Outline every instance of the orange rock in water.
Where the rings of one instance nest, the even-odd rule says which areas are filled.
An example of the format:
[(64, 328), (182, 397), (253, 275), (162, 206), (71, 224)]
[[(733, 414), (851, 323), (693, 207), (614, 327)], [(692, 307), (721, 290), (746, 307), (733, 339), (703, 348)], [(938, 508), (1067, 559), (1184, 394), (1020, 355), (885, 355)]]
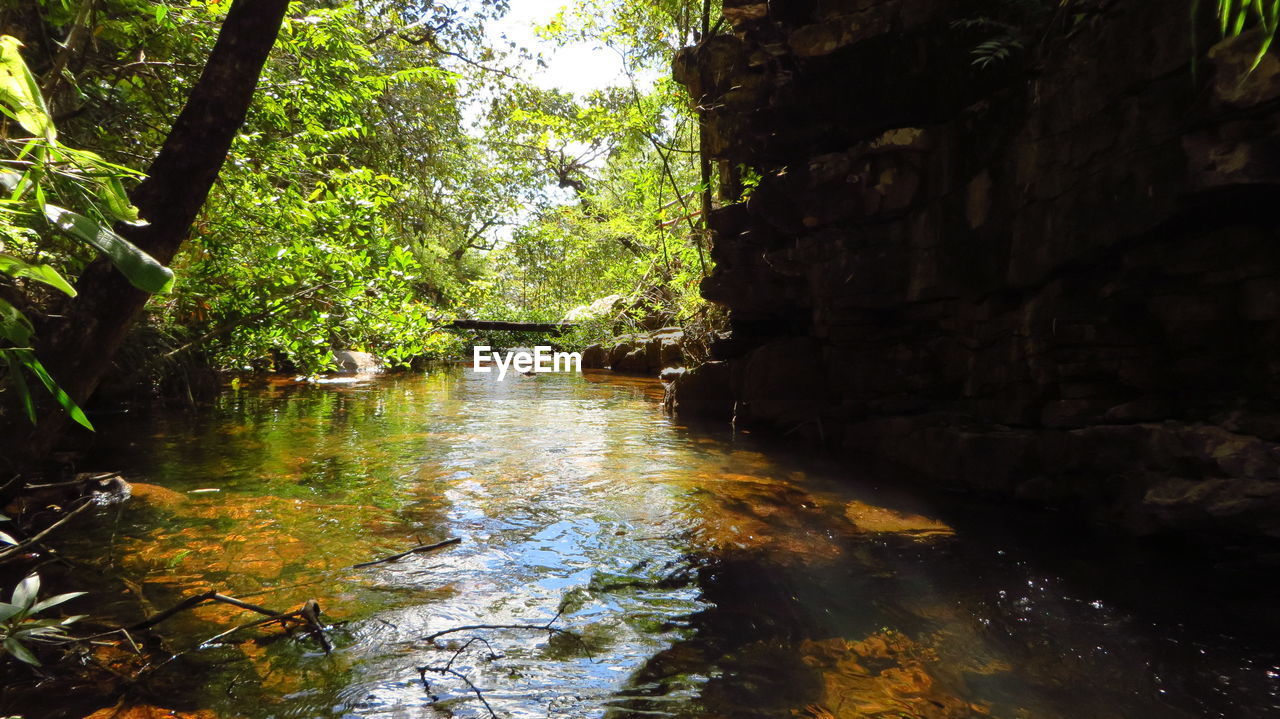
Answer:
[(915, 719), (986, 719), (990, 716), (989, 707), (968, 700), (960, 691), (965, 685), (943, 664), (935, 650), (893, 630), (884, 630), (858, 641), (837, 638), (817, 641), (807, 639), (801, 646), (802, 662), (819, 673), (822, 686), (821, 702), (793, 711), (793, 715), (805, 719), (899, 719), (906, 716)]
[(132, 498), (139, 500), (151, 506), (163, 508), (172, 508), (187, 501), (188, 497), (181, 493), (158, 485), (132, 482), (130, 484)]
[(201, 710), (191, 713), (180, 712), (151, 706), (135, 706), (131, 707), (110, 707), (101, 709), (83, 719), (217, 719), (216, 715), (207, 710)]
[(922, 538), (948, 536), (954, 535), (954, 530), (943, 522), (918, 515), (902, 513), (885, 508), (854, 501), (846, 506), (845, 516), (861, 531), (878, 534), (899, 534)]

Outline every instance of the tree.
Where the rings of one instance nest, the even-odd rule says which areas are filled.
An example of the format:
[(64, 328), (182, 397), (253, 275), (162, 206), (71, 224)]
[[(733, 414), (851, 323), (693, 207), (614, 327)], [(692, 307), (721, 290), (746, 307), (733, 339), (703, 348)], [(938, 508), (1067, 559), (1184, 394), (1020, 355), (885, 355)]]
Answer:
[[(142, 183), (129, 196), (149, 225), (139, 226), (118, 225), (118, 233), (162, 263), (168, 263), (179, 249), (216, 179), (238, 130), (244, 121), (260, 75), (289, 5), (288, 0), (233, 0), (206, 65)], [(39, 340), (38, 353), (45, 358), (51, 375), (76, 403), (84, 402), (100, 382), (127, 331), (147, 301), (149, 294), (132, 286), (109, 262), (94, 260), (76, 283), (77, 294)], [(14, 448), (31, 459), (47, 452), (66, 425), (66, 414), (52, 407), (41, 416), (31, 441)]]

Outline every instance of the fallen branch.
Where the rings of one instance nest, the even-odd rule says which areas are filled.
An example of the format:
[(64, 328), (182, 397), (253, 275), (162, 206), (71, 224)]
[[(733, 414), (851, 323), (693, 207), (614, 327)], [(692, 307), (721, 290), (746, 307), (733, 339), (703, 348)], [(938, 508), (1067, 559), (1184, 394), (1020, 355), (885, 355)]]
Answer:
[(179, 613), (196, 607), (210, 601), (220, 602), (265, 615), (270, 618), (280, 617), (286, 614), (256, 605), (210, 590), (206, 592), (186, 598), (177, 604), (125, 629), (131, 631), (137, 631), (149, 628)]
[(26, 490), (48, 489), (68, 487), (87, 484), (93, 482), (100, 482), (111, 479), (123, 477), (120, 472), (107, 472), (96, 474), (83, 474), (78, 476), (72, 480), (60, 482), (40, 484), (29, 484), (25, 486)]
[(319, 620), (320, 608), (316, 600), (310, 599), (300, 608), (293, 612), (276, 614), (257, 621), (236, 626), (202, 642), (198, 646), (203, 647), (225, 638), (241, 630), (265, 625), (278, 622), (287, 630), (290, 622), (297, 622), (302, 625), (309, 635), (318, 642), (327, 655), (332, 651), (332, 647), (323, 631), (323, 626)]
[(332, 647), (324, 633), (319, 617), (321, 612), (318, 602), (314, 599), (307, 600), (300, 609), (290, 612), (279, 612), (234, 598), (211, 590), (185, 599), (177, 604), (133, 625), (115, 629), (85, 638), (93, 639), (119, 632), (134, 632), (150, 628), (181, 612), (192, 609), (207, 602), (219, 602), (264, 615), (263, 619), (234, 627), (198, 644), (202, 647), (244, 629), (278, 622), (287, 630), (291, 621), (299, 624), (319, 643), (326, 653), (330, 652)]
[(465, 631), (478, 630), (512, 630), (543, 631), (554, 634), (561, 634), (576, 637), (572, 632), (554, 627), (541, 625), (517, 625), (484, 624), (480, 625), (467, 625), (444, 630), (422, 637), (421, 641), (432, 642), (442, 636)]
[(20, 554), (32, 546), (40, 542), (50, 534), (84, 511), (94, 503), (91, 501), (86, 501), (44, 530), (29, 538), (0, 551), (0, 562), (6, 561), (10, 558)]
[(566, 322), (550, 323), (522, 322), (471, 320), (460, 319), (448, 323), (444, 326), (452, 329), (467, 330), (496, 331), (525, 332), (547, 333), (557, 335), (562, 334), (573, 329), (575, 325)]
[(462, 538), (452, 538), (432, 544), (419, 546), (400, 553), (379, 559), (356, 564), (351, 566), (351, 569), (372, 566), (395, 561), (410, 555), (418, 553), (423, 553), (437, 549), (461, 543)]
[[(482, 692), (466, 675), (452, 668), (455, 661), (475, 643), (480, 642), (488, 649), (488, 660), (497, 660), (500, 656), (486, 639), (475, 635), (454, 650), (446, 664), (434, 664), (417, 668), (425, 690), (433, 703), (439, 698), (431, 693), (431, 688), (426, 676), (427, 672), (451, 675), (463, 681), (484, 705), (492, 719), (497, 719), (498, 715), (487, 701)], [(563, 615), (563, 606), (546, 624), (536, 625), (479, 624), (455, 627), (439, 631), (423, 637), (423, 641), (434, 643), (436, 639), (450, 634), (475, 630), (518, 630), (544, 632), (554, 635), (565, 635), (575, 640), (583, 649), (585, 655), (590, 657), (591, 651), (582, 638), (572, 632), (552, 626)]]
[(585, 656), (591, 657), (591, 649), (581, 637), (573, 632), (548, 625), (512, 625), (490, 624), (461, 626), (439, 631), (423, 637), (422, 641), (435, 643), (433, 642), (440, 637), (459, 632), (475, 630), (517, 630), (546, 632), (555, 635), (562, 635), (573, 639), (582, 649)]
[[(485, 707), (492, 719), (499, 719), (495, 711), (485, 698), (481, 690), (472, 683), (468, 677), (461, 673), (448, 667), (432, 666), (418, 667), (418, 671), (425, 690), (429, 696), (431, 691), (430, 685), (426, 678), (426, 672), (431, 671), (438, 674), (449, 674), (462, 680), (470, 688)], [(436, 701), (433, 695), (431, 700)]]
[(0, 487), (0, 500), (7, 504), (10, 497), (9, 493), (16, 487), (20, 489), (24, 481), (21, 474), (15, 474)]
[(486, 639), (477, 636), (470, 638), (467, 642), (457, 649), (445, 665), (446, 670), (451, 668), (454, 662), (474, 643), (479, 642), (485, 645), (489, 653), (487, 658), (492, 661), (501, 657)]

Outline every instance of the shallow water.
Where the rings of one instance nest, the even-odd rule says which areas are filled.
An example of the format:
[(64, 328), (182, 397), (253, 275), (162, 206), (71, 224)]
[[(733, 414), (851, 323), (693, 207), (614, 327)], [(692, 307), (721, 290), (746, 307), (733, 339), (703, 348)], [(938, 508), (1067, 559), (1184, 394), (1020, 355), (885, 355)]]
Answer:
[[(355, 384), (308, 385), (277, 383), (231, 390), (209, 409), (101, 420), (94, 466), (120, 467), (140, 486), (136, 500), (104, 514), (63, 553), (109, 566), (107, 575), (126, 588), (98, 601), (94, 612), (126, 622), (208, 588), (281, 610), (316, 598), (335, 627), (331, 655), (305, 639), (271, 640), (279, 632), (248, 630), (201, 649), (201, 642), (253, 616), (225, 605), (208, 605), (159, 625), (167, 649), (186, 653), (151, 673), (152, 701), (230, 718), (490, 716), (467, 682), (503, 717), (990, 717), (1066, 719), (1280, 716), (1280, 672), (1276, 655), (1238, 638), (1187, 629), (1132, 607), (1121, 610), (1099, 589), (1064, 578), (1052, 562), (989, 525), (948, 522), (927, 502), (876, 476), (855, 476), (815, 459), (762, 451), (749, 436), (681, 427), (662, 414), (659, 383), (600, 374), (496, 378), (456, 368)], [(352, 565), (452, 536), (462, 544), (363, 569)], [(466, 624), (549, 625), (571, 631), (476, 629), (425, 641), (425, 635)], [(425, 688), (418, 667), (447, 665), (452, 672), (427, 672)]]

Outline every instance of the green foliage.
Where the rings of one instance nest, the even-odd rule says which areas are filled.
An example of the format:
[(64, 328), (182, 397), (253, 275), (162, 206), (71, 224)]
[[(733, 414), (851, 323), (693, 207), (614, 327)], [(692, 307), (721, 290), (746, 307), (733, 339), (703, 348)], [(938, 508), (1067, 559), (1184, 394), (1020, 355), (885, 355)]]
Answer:
[[(64, 593), (42, 600), (38, 597), (41, 584), (39, 575), (34, 573), (25, 578), (12, 590), (10, 602), (0, 602), (0, 656), (7, 654), (25, 663), (39, 667), (40, 663), (29, 647), (38, 643), (61, 643), (71, 640), (65, 628), (83, 618), (83, 614), (59, 619), (38, 619), (38, 615), (81, 595), (85, 592)], [(0, 540), (8, 539), (7, 535), (0, 535)]]
[(46, 204), (43, 212), (51, 225), (95, 247), (108, 257), (135, 287), (151, 293), (165, 293), (172, 289), (174, 278), (173, 272), (105, 226), (85, 216), (57, 206)]
[(33, 350), (36, 329), (24, 310), (15, 303), (28, 302), (32, 286), (49, 288), (69, 297), (76, 292), (63, 273), (77, 270), (89, 259), (74, 246), (68, 246), (61, 238), (77, 240), (102, 252), (133, 284), (149, 292), (166, 292), (172, 284), (172, 272), (110, 229), (111, 222), (141, 223), (137, 210), (129, 202), (121, 180), (135, 174), (123, 167), (109, 163), (95, 153), (71, 149), (61, 143), (37, 81), (20, 54), (21, 43), (14, 37), (3, 35), (0, 39), (0, 108), (11, 122), (8, 130), (24, 130), (32, 136), (0, 136), (0, 257), (0, 276), (7, 280), (11, 290), (0, 295), (0, 354), (8, 370), (8, 378), (29, 420), (36, 421), (36, 407), (23, 372), (33, 374), (76, 422), (92, 430), (92, 425), (70, 396), (58, 387)]
[(1238, 36), (1252, 23), (1256, 23), (1261, 32), (1261, 43), (1248, 72), (1255, 70), (1273, 44), (1280, 27), (1280, 0), (1217, 0), (1217, 14), (1221, 34), (1224, 38)]
[[(703, 311), (697, 285), (708, 270), (696, 119), (681, 88), (662, 80), (670, 53), (719, 21), (719, 5), (672, 0), (646, 4), (593, 1), (565, 11), (541, 32), (564, 43), (584, 39), (611, 47), (627, 60), (631, 82), (583, 97), (540, 87), (527, 78), (535, 59), (527, 49), (503, 46), (484, 33), (485, 24), (505, 11), (505, 1), (473, 3), (465, 9), (392, 0), (295, 5), (284, 24), (248, 116), (207, 204), (173, 265), (183, 280), (174, 286), (168, 270), (131, 251), (110, 229), (113, 222), (134, 222), (122, 183), (136, 177), (123, 167), (154, 157), (207, 56), (228, 3), (214, 0), (95, 0), (90, 13), (80, 1), (36, 0), (34, 13), (0, 15), (0, 20), (63, 44), (40, 43), (20, 106), (36, 120), (54, 112), (65, 141), (101, 153), (75, 153), (42, 137), (25, 158), (38, 172), (17, 165), (0, 179), (14, 194), (47, 196), (36, 219), (1, 226), (23, 250), (0, 269), (23, 283), (47, 283), (50, 294), (31, 298), (33, 308), (50, 307), (95, 250), (105, 252), (139, 288), (172, 291), (154, 300), (129, 345), (130, 361), (166, 367), (182, 356), (222, 369), (315, 372), (330, 368), (334, 349), (369, 350), (395, 365), (462, 354), (469, 336), (440, 329), (453, 317), (555, 321), (572, 309), (613, 293), (626, 297), (627, 312), (562, 340), (572, 343), (655, 320), (678, 321)], [(46, 113), (33, 112), (36, 85), (42, 89)], [(496, 345), (537, 340), (515, 336), (491, 338)]]
[(15, 37), (0, 35), (0, 106), (5, 114), (31, 133), (51, 143), (57, 139), (52, 119), (46, 107), (38, 84), (20, 54), (21, 42)]
[[(630, 86), (602, 90), (583, 97), (526, 87), (514, 89), (515, 101), (495, 105), (487, 138), (494, 146), (516, 148), (503, 155), (508, 161), (541, 167), (549, 181), (571, 193), (565, 202), (545, 202), (530, 221), (523, 222), (492, 255), (492, 270), (467, 303), (477, 314), (532, 321), (557, 321), (570, 311), (611, 295), (622, 295), (628, 311), (583, 323), (561, 342), (578, 346), (647, 324), (682, 322), (704, 306), (696, 288), (710, 269), (706, 255), (699, 156), (698, 118), (690, 109), (684, 89), (665, 79), (643, 89), (640, 76), (663, 71), (674, 48), (694, 41), (700, 30), (703, 5), (684, 1), (647, 4), (586, 2), (565, 10), (542, 30), (544, 37), (563, 42), (589, 41), (609, 46), (621, 56), (630, 74)], [(718, 17), (718, 4), (710, 12)]]
[(668, 65), (675, 50), (698, 42), (704, 23), (710, 30), (720, 22), (722, 3), (718, 0), (706, 3), (683, 0), (654, 0), (647, 2), (616, 2), (612, 0), (584, 0), (566, 5), (559, 15), (541, 30), (546, 37), (557, 40), (589, 40), (617, 48), (635, 66)]
[[(984, 0), (976, 6), (978, 14), (951, 22), (951, 28), (977, 40), (970, 51), (973, 65), (984, 70), (1009, 62), (1043, 39), (1045, 23), (1065, 11), (1072, 0)], [(1078, 22), (1081, 16), (1077, 14), (1072, 22)]]
[(971, 52), (974, 57), (973, 65), (984, 68), (996, 63), (1008, 61), (1012, 55), (1024, 49), (1022, 43), (1010, 35), (1002, 35), (979, 43)]
[[(350, 3), (302, 12), (287, 19), (245, 126), (187, 245), (174, 263), (188, 277), (172, 296), (152, 306), (149, 327), (179, 346), (206, 353), (205, 359), (222, 368), (321, 370), (330, 364), (332, 348), (368, 349), (400, 365), (416, 357), (453, 351), (456, 341), (434, 330), (434, 320), (469, 270), (457, 247), (470, 235), (462, 211), (484, 212), (485, 189), (459, 193), (487, 176), (467, 155), (467, 139), (457, 105), (456, 75), (433, 61), (434, 49), (413, 44), (383, 29), (405, 21), (398, 10), (369, 16)], [(155, 20), (147, 4), (134, 6), (112, 19), (103, 35), (121, 42), (116, 55), (100, 58), (101, 65), (134, 68), (128, 53), (163, 58), (152, 72), (182, 79), (207, 51), (219, 11), (215, 3), (171, 7)], [(162, 140), (150, 128), (162, 124), (181, 98), (150, 83), (150, 73), (112, 89), (127, 98), (127, 111), (106, 113), (124, 134)], [(129, 151), (118, 139), (104, 138), (104, 155)], [(81, 73), (80, 86), (103, 71), (95, 68)], [(152, 23), (177, 31), (152, 32)]]

